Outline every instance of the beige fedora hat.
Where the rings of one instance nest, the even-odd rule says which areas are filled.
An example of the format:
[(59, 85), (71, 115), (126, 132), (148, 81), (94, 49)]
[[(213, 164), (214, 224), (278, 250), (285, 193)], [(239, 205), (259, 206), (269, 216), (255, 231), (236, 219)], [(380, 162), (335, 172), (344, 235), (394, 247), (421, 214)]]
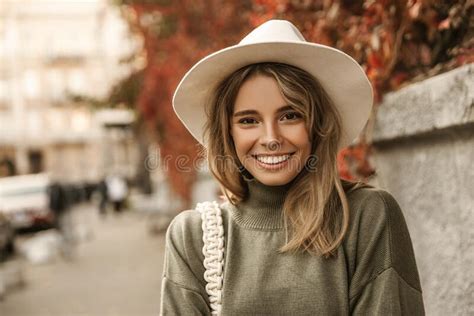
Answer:
[(264, 62), (275, 62), (287, 64), (300, 68), (308, 72), (318, 79), (336, 106), (342, 118), (343, 133), (339, 148), (349, 145), (358, 135), (368, 120), (373, 103), (373, 94), (372, 87), (363, 69), (353, 58), (341, 51), (328, 46), (307, 42), (297, 28), (287, 20), (269, 20), (253, 30), (236, 45), (225, 48), (209, 55), (197, 62), (185, 75), (179, 84), (174, 94), (173, 101), (173, 107), (178, 117), (194, 137), (206, 147), (206, 141), (203, 134), (203, 128), (206, 121), (205, 105), (210, 99), (210, 95), (219, 83), (235, 71), (247, 65)]

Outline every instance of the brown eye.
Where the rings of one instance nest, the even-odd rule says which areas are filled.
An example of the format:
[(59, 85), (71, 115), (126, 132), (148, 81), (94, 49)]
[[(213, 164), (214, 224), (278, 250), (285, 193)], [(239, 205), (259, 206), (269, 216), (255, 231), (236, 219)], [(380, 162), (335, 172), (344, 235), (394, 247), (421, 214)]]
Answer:
[(244, 118), (240, 120), (237, 122), (240, 124), (248, 125), (251, 124), (255, 124), (256, 122), (256, 120), (252, 118)]
[(287, 120), (296, 120), (302, 118), (301, 114), (297, 112), (287, 112), (289, 113), (285, 113), (282, 117), (282, 119)]

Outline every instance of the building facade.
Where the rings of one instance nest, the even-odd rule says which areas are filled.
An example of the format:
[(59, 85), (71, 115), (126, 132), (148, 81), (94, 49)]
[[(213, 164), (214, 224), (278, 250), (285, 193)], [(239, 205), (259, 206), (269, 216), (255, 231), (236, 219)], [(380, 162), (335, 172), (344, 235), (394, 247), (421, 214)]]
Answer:
[(112, 85), (133, 70), (134, 65), (120, 63), (121, 59), (132, 55), (141, 45), (140, 41), (129, 32), (127, 24), (121, 17), (119, 8), (102, 0), (61, 1), (57, 0), (9, 0), (0, 2), (0, 176), (45, 172), (65, 182), (95, 182), (109, 172), (120, 173), (128, 177), (133, 177), (138, 157), (133, 138), (133, 132), (126, 126), (133, 122), (133, 114), (126, 110), (95, 111), (89, 104), (73, 102), (71, 96), (80, 95), (100, 99), (107, 95)]

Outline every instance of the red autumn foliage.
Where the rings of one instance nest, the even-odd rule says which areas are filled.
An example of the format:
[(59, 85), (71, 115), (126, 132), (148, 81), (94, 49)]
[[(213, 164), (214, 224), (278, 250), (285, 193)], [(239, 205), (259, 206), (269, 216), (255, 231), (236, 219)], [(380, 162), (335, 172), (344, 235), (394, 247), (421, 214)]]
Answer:
[[(190, 67), (206, 54), (235, 43), (254, 27), (272, 18), (283, 18), (292, 21), (303, 33), (307, 40), (336, 47), (354, 57), (364, 68), (375, 89), (375, 102), (379, 103), (384, 92), (396, 89), (406, 84), (473, 61), (472, 16), (474, 6), (472, 1), (397, 0), (304, 0), (249, 0), (245, 1), (217, 0), (194, 1), (188, 0), (121, 0), (133, 28), (142, 35), (147, 59), (143, 89), (138, 102), (138, 107), (157, 135), (163, 157), (168, 155), (176, 159), (184, 154), (190, 159), (180, 167), (191, 167), (192, 159), (197, 156), (198, 145), (174, 115), (171, 104), (172, 94), (179, 80)], [(359, 139), (359, 143), (342, 150), (338, 157), (338, 164), (342, 177), (352, 179), (366, 179), (375, 173), (369, 162), (371, 149), (370, 142), (370, 129), (366, 128)], [(176, 192), (189, 201), (191, 184), (195, 179), (194, 172), (185, 171), (170, 162), (169, 177), (172, 185)]]
[(196, 178), (195, 163), (201, 148), (176, 117), (171, 105), (172, 95), (180, 79), (185, 73), (196, 61), (213, 51), (232, 44), (246, 31), (241, 26), (247, 24), (246, 16), (235, 15), (235, 12), (246, 11), (245, 5), (232, 1), (208, 1), (204, 2), (186, 1), (173, 2), (169, 1), (129, 1), (124, 4), (124, 13), (133, 29), (140, 34), (144, 41), (144, 51), (146, 55), (147, 63), (144, 73), (144, 82), (142, 90), (138, 99), (137, 106), (153, 133), (160, 147), (160, 155), (166, 162), (168, 177), (172, 188), (189, 204), (191, 197), (191, 187)]

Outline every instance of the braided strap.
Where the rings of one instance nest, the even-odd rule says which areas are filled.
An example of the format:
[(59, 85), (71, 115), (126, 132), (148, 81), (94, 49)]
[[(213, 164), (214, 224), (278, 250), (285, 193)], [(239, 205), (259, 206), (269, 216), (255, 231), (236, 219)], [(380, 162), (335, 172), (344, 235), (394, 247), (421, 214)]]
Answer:
[(204, 278), (207, 282), (206, 286), (206, 290), (208, 294), (213, 316), (217, 316), (221, 314), (222, 300), (223, 274), (224, 260), (224, 230), (222, 220), (221, 211), (216, 201), (208, 202), (197, 203), (196, 210), (201, 213), (202, 223), (203, 239), (204, 245), (202, 251), (204, 255), (204, 261), (203, 263), (206, 270), (204, 274)]

